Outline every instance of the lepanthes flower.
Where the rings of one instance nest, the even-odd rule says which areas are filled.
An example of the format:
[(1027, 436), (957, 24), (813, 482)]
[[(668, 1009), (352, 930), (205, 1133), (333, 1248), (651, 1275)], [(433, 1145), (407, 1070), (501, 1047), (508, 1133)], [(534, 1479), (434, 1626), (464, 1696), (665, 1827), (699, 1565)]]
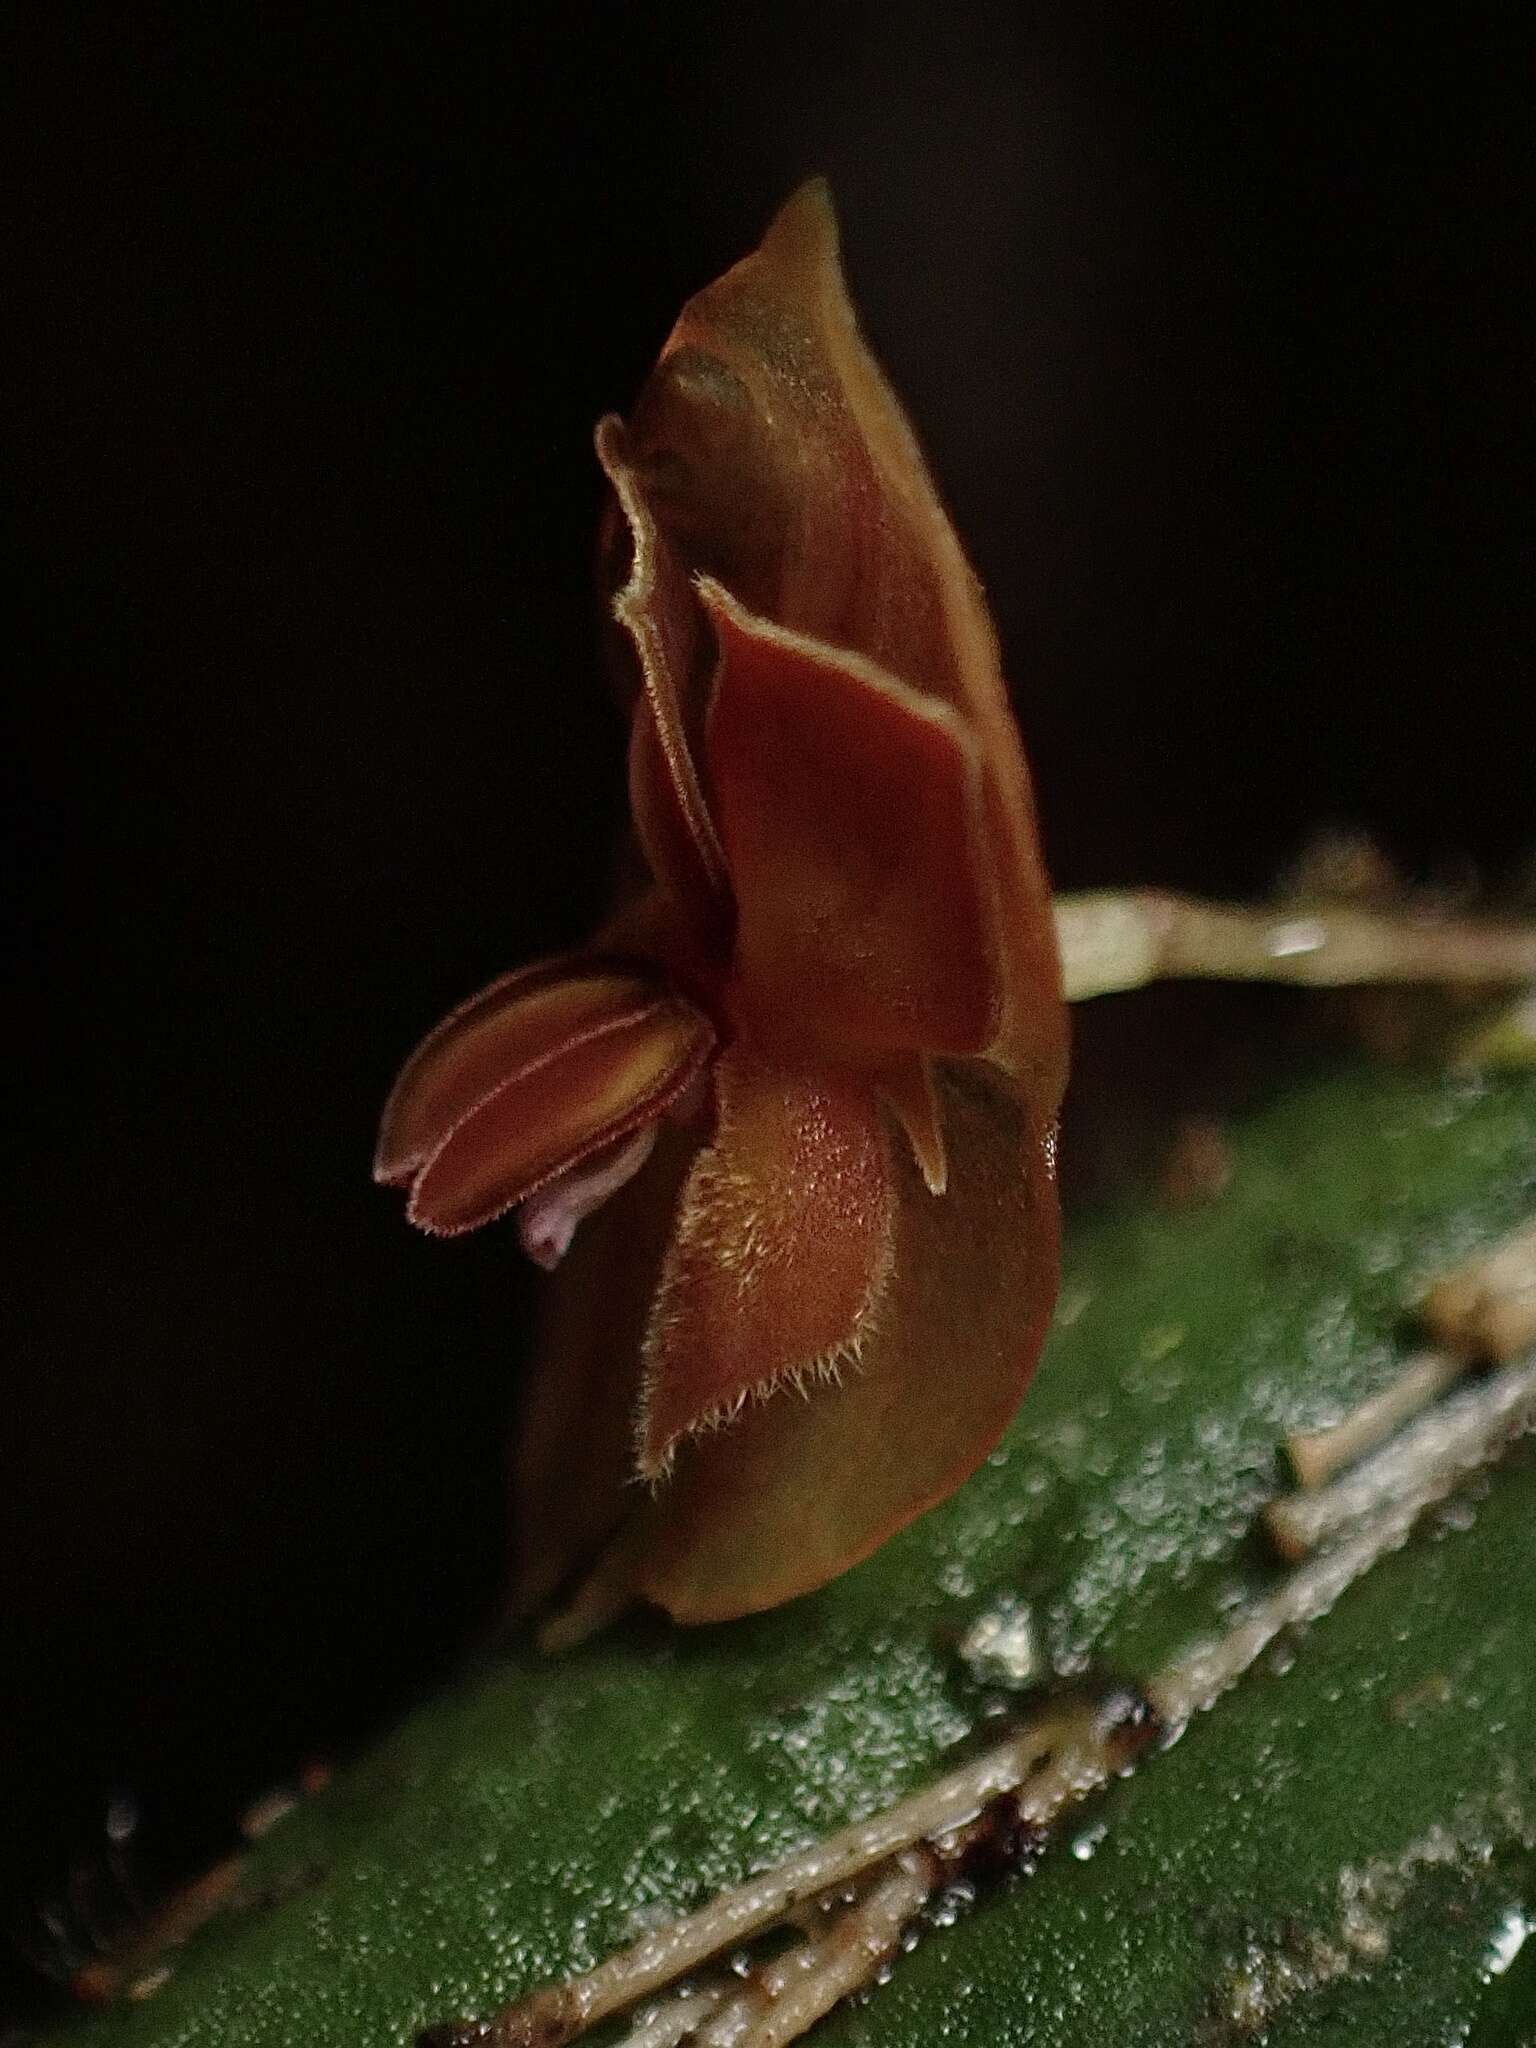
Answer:
[(606, 548), (631, 733), (629, 794), (647, 881), (581, 952), (506, 976), (443, 1022), (406, 1065), (384, 1114), (377, 1175), (409, 1186), (411, 1220), (441, 1234), (476, 1228), (514, 1209), (525, 1248), (555, 1273), (514, 1462), (519, 1602), (529, 1608), (575, 1586), (566, 1636), (641, 1596), (694, 1623), (776, 1605), (837, 1575), (959, 1484), (997, 1442), (1034, 1368), (1054, 1300), (1058, 1259), (1053, 1144), (1067, 1049), (1055, 940), (1028, 779), (987, 611), (899, 406), (861, 339), (841, 275), (830, 199), (815, 182), (789, 200), (758, 250), (687, 305), (628, 423), (602, 422), (596, 448), (612, 488)]

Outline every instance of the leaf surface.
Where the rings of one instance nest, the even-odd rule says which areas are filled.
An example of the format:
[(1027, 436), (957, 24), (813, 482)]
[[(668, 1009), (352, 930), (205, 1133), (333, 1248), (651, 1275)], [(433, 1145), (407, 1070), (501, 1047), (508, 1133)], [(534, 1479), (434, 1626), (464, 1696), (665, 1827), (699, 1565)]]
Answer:
[[(834, 1585), (773, 1615), (692, 1632), (641, 1620), (554, 1664), (521, 1650), (479, 1667), (273, 1832), (252, 1857), (259, 1882), (285, 1895), (208, 1927), (157, 1994), (50, 2036), (79, 2048), (338, 2048), (406, 2041), (421, 2022), (488, 2007), (603, 1953), (665, 1907), (683, 1905), (916, 1784), (953, 1754), (993, 1703), (956, 1665), (954, 1638), (990, 1597), (1009, 1589), (1032, 1599), (1057, 1665), (1144, 1675), (1271, 1572), (1249, 1523), (1277, 1480), (1277, 1443), (1379, 1386), (1406, 1348), (1403, 1305), (1434, 1271), (1536, 1210), (1536, 1079), (1468, 1085), (1353, 1070), (1297, 1088), (1237, 1131), (1231, 1190), (1205, 1210), (1101, 1218), (1069, 1235), (1061, 1316), (1032, 1389), (998, 1453), (958, 1494)], [(1536, 1906), (1536, 1458), (1527, 1445), (1432, 1521), (1318, 1623), (1069, 1826), (1032, 1877), (1003, 1884), (900, 1960), (889, 1986), (826, 2023), (816, 2040), (881, 2048), (1161, 2048), (1169, 2042), (1417, 2048), (1530, 2039), (1533, 1945), (1510, 1957)]]

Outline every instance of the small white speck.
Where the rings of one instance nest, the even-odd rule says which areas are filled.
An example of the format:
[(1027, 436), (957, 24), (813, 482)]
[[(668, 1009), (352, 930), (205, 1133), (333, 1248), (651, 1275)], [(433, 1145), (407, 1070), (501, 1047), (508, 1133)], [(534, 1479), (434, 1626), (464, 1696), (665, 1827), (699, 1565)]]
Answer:
[(1266, 935), (1265, 946), (1271, 957), (1279, 959), (1320, 951), (1327, 942), (1326, 928), (1319, 919), (1299, 918), (1286, 921), (1273, 926)]

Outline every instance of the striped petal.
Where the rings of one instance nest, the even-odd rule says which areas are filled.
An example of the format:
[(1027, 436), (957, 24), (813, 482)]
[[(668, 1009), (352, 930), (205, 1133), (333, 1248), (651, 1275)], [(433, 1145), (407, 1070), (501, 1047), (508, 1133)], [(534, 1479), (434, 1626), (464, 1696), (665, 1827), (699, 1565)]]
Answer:
[[(696, 1083), (714, 1042), (707, 1019), (662, 983), (618, 964), (553, 961), (495, 983), (437, 1027), (406, 1067), (386, 1109), (376, 1171), (381, 1180), (413, 1180), (410, 1219), (435, 1233), (450, 1234), (485, 1223), (582, 1162), (603, 1159)], [(581, 1214), (582, 1193), (570, 1190), (574, 1216)]]
[(408, 1181), (466, 1113), (560, 1033), (590, 1022), (632, 981), (627, 972), (605, 973), (599, 965), (564, 955), (501, 976), (451, 1012), (422, 1040), (399, 1074), (383, 1110), (374, 1163), (374, 1180), (390, 1186)]

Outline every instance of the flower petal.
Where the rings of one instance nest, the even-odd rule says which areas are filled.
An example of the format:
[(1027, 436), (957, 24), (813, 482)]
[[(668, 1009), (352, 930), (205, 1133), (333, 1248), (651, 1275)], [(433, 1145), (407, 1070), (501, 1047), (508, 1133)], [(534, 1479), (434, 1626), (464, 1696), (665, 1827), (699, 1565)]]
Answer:
[(791, 196), (757, 250), (688, 303), (629, 421), (627, 446), (635, 487), (657, 529), (688, 568), (717, 579), (739, 603), (793, 633), (863, 656), (889, 675), (959, 711), (976, 739), (984, 766), (988, 867), (997, 894), (1005, 1005), (994, 1056), (1028, 1086), (1042, 1123), (1054, 1115), (1065, 1075), (1066, 1035), (1053, 928), (1028, 776), (983, 595), (957, 540), (901, 406), (864, 343), (842, 279), (835, 219), (825, 185), (815, 180)]
[(665, 1121), (646, 1167), (583, 1225), (571, 1249), (541, 1294), (538, 1336), (520, 1391), (518, 1426), (511, 1449), (514, 1574), (511, 1605), (520, 1614), (539, 1607), (592, 1561), (606, 1538), (645, 1500), (634, 1482), (634, 1443), (642, 1347), (681, 1189), (700, 1144), (695, 1133)]
[(375, 1181), (392, 1185), (408, 1180), (460, 1119), (502, 1081), (559, 1036), (584, 1029), (615, 1001), (626, 1002), (639, 985), (627, 967), (614, 971), (590, 957), (572, 955), (543, 960), (500, 977), (448, 1014), (419, 1044), (397, 1078), (383, 1111), (374, 1164)]
[(1057, 1286), (1058, 1224), (1051, 1141), (994, 1071), (973, 1067), (939, 1070), (952, 1163), (950, 1192), (932, 1199), (909, 1159), (900, 1159), (892, 1283), (854, 1371), (805, 1402), (777, 1400), (745, 1409), (728, 1430), (680, 1446), (671, 1478), (649, 1504), (647, 1528), (621, 1537), (626, 1557), (639, 1557), (630, 1584), (684, 1622), (714, 1621), (764, 1609), (821, 1585), (873, 1551), (890, 1535), (950, 1493), (995, 1446), (1033, 1372), (1047, 1329)]
[(567, 1254), (581, 1223), (608, 1203), (646, 1164), (658, 1133), (658, 1122), (652, 1121), (549, 1178), (519, 1205), (519, 1240), (526, 1255), (546, 1271), (553, 1271)]
[(451, 1022), (418, 1056), (420, 1087), (407, 1091), (390, 1161), (410, 1161), (412, 1148), (438, 1133), (414, 1181), (409, 1219), (435, 1233), (452, 1234), (490, 1221), (556, 1175), (636, 1132), (694, 1084), (714, 1043), (709, 1023), (693, 1006), (633, 973), (567, 971), (563, 976), (485, 996), (460, 1015), (470, 1028), (455, 1038)]
[(944, 1195), (948, 1181), (948, 1165), (941, 1111), (934, 1079), (932, 1062), (925, 1057), (911, 1056), (891, 1061), (881, 1069), (877, 1078), (877, 1090), (904, 1130), (927, 1188), (932, 1196)]
[(653, 518), (631, 464), (622, 422), (611, 416), (598, 423), (594, 445), (630, 534), (631, 555), (628, 579), (612, 598), (614, 619), (630, 637), (637, 657), (645, 697), (634, 708), (630, 760), (630, 797), (637, 833), (657, 880), (675, 897), (692, 924), (707, 938), (728, 923), (729, 891), (721, 850), (698, 777), (689, 713), (700, 693), (690, 687), (702, 653), (699, 614), (686, 570)]
[(888, 1148), (873, 1095), (860, 1080), (798, 1073), (765, 1063), (736, 1044), (714, 1069), (719, 1112), (714, 1140), (696, 1159), (686, 1186), (647, 1337), (636, 1455), (643, 1475), (661, 1472), (682, 1437), (721, 1425), (748, 1401), (852, 1367), (875, 1322), (889, 1273), (892, 1184)]
[(981, 1054), (996, 1038), (1002, 1007), (979, 758), (967, 726), (947, 704), (921, 696), (856, 655), (829, 648), (756, 618), (705, 578), (699, 590), (719, 642), (719, 665), (705, 739), (712, 787), (739, 908), (735, 968), (755, 1033), (852, 1054), (903, 1052)]

